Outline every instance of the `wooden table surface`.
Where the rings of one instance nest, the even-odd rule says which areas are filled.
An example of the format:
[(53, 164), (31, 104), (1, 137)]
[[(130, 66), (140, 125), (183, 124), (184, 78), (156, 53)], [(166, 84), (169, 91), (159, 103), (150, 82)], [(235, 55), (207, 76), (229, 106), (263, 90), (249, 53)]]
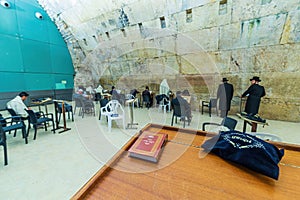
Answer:
[(129, 157), (127, 151), (136, 139), (138, 134), (127, 143), (111, 160), (108, 164), (97, 172), (71, 199), (145, 199), (149, 200), (156, 199), (242, 199), (299, 199), (300, 195), (300, 146), (281, 143), (273, 143), (281, 148), (285, 148), (285, 154), (280, 163), (279, 162), (280, 173), (278, 181), (272, 179), (252, 171), (234, 163), (226, 161), (215, 155), (211, 154), (201, 157), (201, 145), (205, 139), (208, 139), (213, 135), (205, 132), (159, 125), (155, 124), (149, 124), (139, 132), (147, 131), (167, 133), (169, 137), (160, 159), (158, 163), (153, 163), (138, 159)]

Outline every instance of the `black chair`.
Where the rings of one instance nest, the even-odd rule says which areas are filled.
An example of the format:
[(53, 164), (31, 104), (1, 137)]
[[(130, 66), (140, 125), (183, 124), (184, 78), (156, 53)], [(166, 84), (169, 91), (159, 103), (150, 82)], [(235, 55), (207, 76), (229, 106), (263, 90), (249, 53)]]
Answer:
[(190, 123), (189, 119), (188, 121), (188, 117), (184, 112), (186, 111), (182, 110), (181, 109), (180, 105), (173, 105), (173, 113), (172, 117), (171, 126), (173, 126), (174, 119), (175, 117), (175, 123), (177, 123), (177, 118), (180, 118), (181, 121), (183, 121), (183, 128), (185, 128), (185, 122), (188, 122), (188, 126)]
[[(13, 118), (12, 119), (10, 123), (11, 123), (11, 126), (14, 122), (15, 123), (20, 121), (20, 119), (23, 120), (27, 118), (22, 118), (21, 116), (17, 115), (15, 111), (13, 109), (7, 108), (7, 110)], [(15, 129), (14, 138), (16, 135), (16, 131)]]
[(23, 139), (24, 137), (26, 145), (28, 143), (26, 131), (26, 126), (23, 120), (19, 116), (15, 117), (15, 116), (3, 118), (1, 114), (0, 115), (0, 123), (2, 127), (4, 132), (6, 133), (7, 132), (15, 131), (14, 138), (16, 135), (16, 131), (19, 129), (23, 130), (22, 131), (22, 137)]
[(0, 122), (0, 145), (3, 146), (4, 156), (4, 165), (8, 165), (7, 150), (6, 136), (5, 131), (4, 131), (2, 126)]
[(235, 128), (237, 124), (237, 120), (234, 119), (229, 117), (224, 117), (221, 123), (222, 124), (211, 122), (207, 122), (203, 123), (202, 128), (203, 131), (205, 131), (206, 126), (210, 125), (217, 126), (223, 126), (227, 127), (230, 131), (233, 131)]
[(85, 100), (81, 99), (82, 103), (82, 107), (81, 112), (82, 110), (81, 114), (83, 119), (85, 113), (88, 114), (93, 114), (95, 117), (95, 111), (94, 102), (91, 100)]
[[(21, 118), (21, 116), (17, 115), (15, 111), (12, 109), (8, 108), (6, 110), (11, 114), (9, 115), (13, 116), (17, 118)], [(17, 121), (18, 121), (18, 120), (17, 119)]]
[(101, 108), (106, 106), (106, 104), (110, 101), (108, 99), (104, 98), (102, 100), (101, 98), (99, 105), (100, 105), (99, 114), (99, 120), (101, 120)]
[(211, 98), (209, 102), (206, 101), (202, 101), (202, 110), (201, 108), (202, 112), (202, 116), (203, 115), (204, 109), (204, 107), (208, 107), (209, 115), (211, 118), (211, 112), (212, 108), (216, 108), (216, 114), (218, 115), (217, 100), (216, 98)]
[(76, 108), (79, 108), (79, 117), (81, 114), (83, 105), (82, 104), (82, 100), (81, 102), (80, 98), (73, 97), (75, 98), (73, 98), (75, 102), (74, 112), (73, 110), (74, 114), (76, 113)]
[[(70, 114), (71, 112), (72, 120), (73, 122), (74, 120), (73, 109), (72, 105), (65, 103), (64, 102), (64, 107), (65, 113), (68, 113), (68, 119), (70, 119)], [(59, 114), (58, 119), (58, 123), (60, 122), (62, 111), (62, 103), (57, 103), (57, 113)]]
[[(26, 110), (29, 116), (29, 118), (28, 122), (29, 122), (28, 126), (27, 135), (29, 135), (30, 124), (32, 124), (34, 128), (34, 138), (33, 138), (35, 141), (37, 132), (38, 125), (44, 125), (45, 131), (47, 131), (47, 122), (52, 122), (53, 129), (52, 130), (54, 134), (55, 132), (55, 128), (53, 114), (51, 113), (46, 114), (42, 113), (40, 118), (37, 118), (36, 114), (31, 110)], [(46, 116), (50, 116), (51, 117), (46, 117)]]
[(85, 100), (81, 98), (74, 98), (75, 104), (74, 113), (75, 115), (76, 109), (77, 108), (79, 108), (79, 117), (81, 114), (82, 118), (84, 117), (84, 113), (89, 113), (94, 115), (95, 117), (95, 111), (94, 104), (92, 100)]

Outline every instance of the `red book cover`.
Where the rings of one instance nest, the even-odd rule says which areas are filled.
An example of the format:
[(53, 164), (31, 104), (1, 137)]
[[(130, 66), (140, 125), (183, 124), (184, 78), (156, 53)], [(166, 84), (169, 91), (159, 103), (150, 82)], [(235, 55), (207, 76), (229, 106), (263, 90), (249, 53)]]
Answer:
[(148, 161), (157, 162), (163, 146), (165, 142), (167, 139), (167, 134), (157, 133), (147, 132), (143, 132), (129, 150), (129, 156), (138, 158), (143, 159)]

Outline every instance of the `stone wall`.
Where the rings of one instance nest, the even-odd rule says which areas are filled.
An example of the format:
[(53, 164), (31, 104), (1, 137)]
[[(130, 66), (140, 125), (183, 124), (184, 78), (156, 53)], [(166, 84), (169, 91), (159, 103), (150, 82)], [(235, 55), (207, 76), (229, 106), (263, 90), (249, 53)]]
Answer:
[[(107, 90), (114, 84), (125, 93), (134, 88), (142, 89), (146, 85), (152, 85), (154, 90), (158, 90), (157, 86), (165, 78), (167, 79), (172, 91), (187, 89), (192, 93), (193, 108), (198, 110), (200, 101), (216, 95), (217, 87), (223, 77), (227, 77), (234, 86), (235, 91), (231, 114), (239, 111), (240, 95), (246, 90), (250, 83), (249, 79), (253, 76), (260, 76), (267, 93), (266, 97), (263, 98), (259, 114), (265, 118), (300, 122), (300, 92), (299, 88), (300, 80), (300, 50), (300, 0), (253, 0), (249, 1), (239, 0), (197, 0), (184, 1), (180, 0), (141, 0), (124, 6), (123, 11), (128, 18), (129, 24), (121, 28), (112, 22), (118, 20), (118, 10), (107, 13), (98, 18), (85, 22), (85, 27), (93, 27), (105, 23), (106, 25), (97, 36), (97, 42), (92, 38), (86, 38), (84, 42), (78, 41), (86, 57), (76, 67), (77, 72), (75, 80), (77, 85), (95, 85), (100, 82)], [(76, 31), (74, 27), (74, 34), (76, 37)]]

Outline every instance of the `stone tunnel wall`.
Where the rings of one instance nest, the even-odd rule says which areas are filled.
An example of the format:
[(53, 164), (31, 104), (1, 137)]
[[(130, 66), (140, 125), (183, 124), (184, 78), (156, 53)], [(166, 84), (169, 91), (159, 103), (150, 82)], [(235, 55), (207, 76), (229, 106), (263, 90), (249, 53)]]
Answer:
[[(240, 110), (240, 96), (250, 85), (249, 79), (253, 76), (259, 76), (262, 80), (261, 84), (265, 87), (267, 94), (262, 100), (259, 114), (264, 118), (300, 122), (300, 116), (300, 55), (300, 0), (254, 0), (250, 1), (238, 0), (219, 1), (215, 0), (189, 1), (189, 5), (181, 3), (185, 1), (157, 1), (147, 4), (146, 0), (124, 6), (124, 11), (128, 17), (130, 24), (122, 29), (112, 26), (103, 34), (98, 34), (98, 43), (87, 42), (81, 45), (86, 55), (85, 59), (76, 66), (77, 73), (75, 80), (76, 85), (96, 85), (100, 83), (107, 89), (114, 85), (123, 92), (127, 93), (134, 88), (141, 90), (147, 85), (157, 94), (160, 82), (166, 78), (172, 91), (188, 89), (192, 95), (192, 101), (193, 109), (197, 110), (201, 100), (205, 100), (216, 95), (216, 90), (222, 78), (227, 77), (234, 86), (234, 98), (232, 104), (231, 115)], [(112, 17), (108, 13), (106, 19)]]

